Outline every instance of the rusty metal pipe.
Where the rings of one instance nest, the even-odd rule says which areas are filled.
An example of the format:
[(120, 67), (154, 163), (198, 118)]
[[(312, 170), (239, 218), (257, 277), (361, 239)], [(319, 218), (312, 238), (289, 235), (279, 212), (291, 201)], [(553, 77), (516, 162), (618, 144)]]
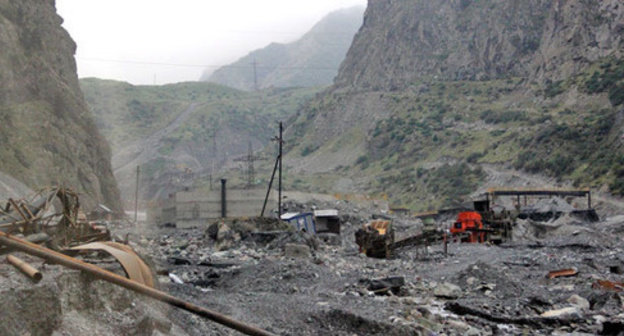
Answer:
[(99, 279), (109, 282), (169, 304), (206, 318), (223, 325), (236, 330), (247, 335), (258, 336), (270, 336), (274, 334), (234, 319), (230, 317), (183, 300), (166, 293), (147, 286), (82, 261), (65, 255), (4, 233), (0, 231), (0, 243), (10, 248), (35, 256), (39, 257), (53, 263), (59, 264), (72, 269), (79, 270), (92, 275)]
[[(28, 241), (29, 242), (39, 244), (44, 243), (50, 239), (50, 237), (45, 233), (35, 233), (37, 234), (32, 234), (25, 237), (24, 240)], [(7, 253), (9, 253), (13, 250), (7, 247), (1, 246), (0, 247), (0, 255)]]
[(7, 255), (6, 259), (8, 263), (9, 263), (15, 267), (35, 281), (38, 282), (42, 279), (42, 274), (35, 268), (26, 262), (19, 258), (12, 255)]
[(550, 279), (552, 279), (560, 277), (564, 277), (573, 276), (577, 274), (578, 274), (578, 270), (574, 267), (573, 268), (550, 271), (547, 276)]

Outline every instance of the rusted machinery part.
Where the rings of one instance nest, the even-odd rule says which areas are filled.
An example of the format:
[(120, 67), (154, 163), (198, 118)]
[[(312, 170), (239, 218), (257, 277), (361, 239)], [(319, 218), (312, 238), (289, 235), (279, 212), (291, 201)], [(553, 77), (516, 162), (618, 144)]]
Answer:
[(121, 264), (129, 278), (133, 280), (146, 285), (150, 287), (154, 287), (154, 282), (150, 268), (145, 263), (129, 246), (113, 242), (95, 242), (70, 248), (70, 250), (101, 250), (105, 251), (114, 257)]
[(12, 255), (7, 255), (6, 259), (8, 263), (14, 266), (22, 272), (28, 276), (36, 282), (39, 282), (42, 278), (42, 274), (35, 268), (26, 262), (19, 258)]
[(92, 275), (97, 278), (123, 287), (180, 308), (200, 316), (204, 317), (238, 331), (247, 335), (258, 336), (269, 336), (274, 334), (259, 328), (234, 319), (230, 317), (186, 301), (132, 280), (126, 278), (93, 265), (29, 242), (0, 232), (0, 244), (46, 260), (53, 263), (59, 264), (72, 269), (79, 270)]
[(592, 288), (597, 289), (607, 290), (611, 291), (620, 292), (624, 290), (624, 283), (598, 279), (593, 285), (592, 283)]

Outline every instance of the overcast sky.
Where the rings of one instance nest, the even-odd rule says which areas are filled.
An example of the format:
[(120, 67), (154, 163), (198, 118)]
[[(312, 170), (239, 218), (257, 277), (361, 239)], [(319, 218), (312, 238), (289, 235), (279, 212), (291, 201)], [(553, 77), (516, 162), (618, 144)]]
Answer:
[(76, 42), (78, 47), (76, 56), (79, 77), (95, 77), (127, 81), (136, 84), (158, 84), (198, 80), (207, 65), (213, 68), (230, 63), (252, 51), (265, 46), (272, 42), (290, 42), (297, 39), (329, 12), (342, 8), (367, 4), (365, 0), (165, 0), (56, 0), (58, 14), (64, 18), (63, 26)]

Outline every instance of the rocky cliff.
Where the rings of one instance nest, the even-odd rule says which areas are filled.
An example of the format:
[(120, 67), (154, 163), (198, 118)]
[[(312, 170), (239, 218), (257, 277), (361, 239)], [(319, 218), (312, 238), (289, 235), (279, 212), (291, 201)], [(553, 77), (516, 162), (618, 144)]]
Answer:
[(88, 111), (79, 87), (74, 56), (76, 46), (69, 35), (61, 26), (62, 18), (57, 15), (54, 0), (0, 0), (0, 89), (0, 170), (25, 183), (32, 188), (60, 183), (73, 187), (83, 194), (83, 203), (88, 207), (100, 202), (116, 209), (120, 208), (119, 193), (111, 169), (109, 148), (104, 138), (99, 134), (92, 117)]
[(537, 0), (515, 1), (493, 0), (482, 1), (470, 0), (419, 1), (390, 0), (386, 1), (370, 1), (362, 27), (356, 36), (336, 80), (336, 85), (340, 87), (352, 86), (365, 89), (398, 89), (406, 87), (424, 77), (436, 77), (451, 80), (482, 80), (513, 77), (526, 77), (543, 80), (560, 80), (577, 73), (585, 67), (603, 57), (621, 54), (624, 43), (624, 3), (619, 0), (593, 1), (571, 0)]
[(593, 1), (577, 0), (478, 1), (466, 0), (429, 1), (425, 0), (369, 1), (362, 26), (356, 36), (333, 86), (306, 106), (288, 124), (286, 135), (299, 141), (287, 143), (289, 168), (324, 176), (309, 183), (317, 187), (317, 180), (326, 181), (325, 188), (341, 192), (374, 191), (386, 193), (398, 203), (420, 209), (457, 204), (468, 194), (489, 183), (499, 187), (501, 171), (540, 176), (532, 181), (552, 179), (554, 184), (590, 187), (624, 195), (624, 141), (622, 137), (624, 114), (624, 3), (620, 0)]
[(361, 25), (364, 8), (359, 6), (336, 11), (329, 14), (316, 24), (313, 28), (297, 41), (287, 44), (273, 43), (266, 47), (252, 52), (234, 63), (217, 70), (209, 76), (205, 74), (201, 79), (244, 90), (254, 90), (254, 73), (253, 62), (257, 64), (256, 68), (258, 88), (281, 87), (302, 87), (323, 86), (331, 84), (337, 73), (337, 69), (344, 58), (355, 34)]

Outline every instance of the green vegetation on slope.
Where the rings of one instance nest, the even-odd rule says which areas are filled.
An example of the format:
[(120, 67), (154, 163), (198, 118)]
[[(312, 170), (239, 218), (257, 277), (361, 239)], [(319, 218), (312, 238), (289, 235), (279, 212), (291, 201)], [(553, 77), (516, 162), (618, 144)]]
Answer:
[[(347, 176), (367, 176), (367, 182), (360, 183), (360, 188), (367, 191), (388, 194), (395, 202), (419, 210), (458, 205), (483, 182), (486, 176), (480, 167), (481, 164), (497, 164), (535, 174), (540, 174), (574, 182), (575, 186), (598, 188), (608, 186), (613, 193), (624, 195), (624, 153), (621, 140), (621, 121), (618, 117), (620, 104), (617, 87), (623, 83), (622, 61), (607, 58), (586, 71), (564, 81), (540, 85), (518, 78), (483, 81), (445, 81), (426, 79), (403, 91), (380, 91), (357, 95), (336, 91), (310, 103), (305, 112), (300, 113), (290, 129), (293, 135), (313, 134), (309, 129), (311, 120), (315, 120), (315, 128), (322, 124), (327, 111), (342, 111), (345, 105), (359, 106), (367, 97), (376, 96), (380, 119), (368, 124), (355, 119), (352, 126), (366, 133), (366, 149), (352, 160), (343, 162), (333, 172)], [(297, 146), (292, 146), (288, 155), (315, 158), (315, 154), (325, 151), (349, 132), (342, 132), (328, 142), (318, 139), (307, 139)]]
[[(102, 132), (111, 143), (113, 149), (115, 174), (120, 181), (122, 192), (126, 197), (132, 195), (132, 176), (137, 164), (143, 166), (144, 191), (144, 195), (149, 198), (158, 191), (158, 184), (166, 184), (190, 168), (199, 177), (208, 178), (206, 172), (220, 169), (229, 160), (247, 154), (249, 141), (257, 151), (265, 146), (275, 134), (278, 121), (286, 119), (301, 107), (304, 102), (318, 92), (319, 88), (287, 89), (273, 89), (256, 92), (246, 92), (210, 83), (194, 82), (157, 86), (135, 86), (125, 83), (91, 78), (81, 80), (81, 85), (88, 103)], [(138, 154), (135, 148), (142, 148), (150, 154), (141, 156), (139, 161), (134, 161)]]

